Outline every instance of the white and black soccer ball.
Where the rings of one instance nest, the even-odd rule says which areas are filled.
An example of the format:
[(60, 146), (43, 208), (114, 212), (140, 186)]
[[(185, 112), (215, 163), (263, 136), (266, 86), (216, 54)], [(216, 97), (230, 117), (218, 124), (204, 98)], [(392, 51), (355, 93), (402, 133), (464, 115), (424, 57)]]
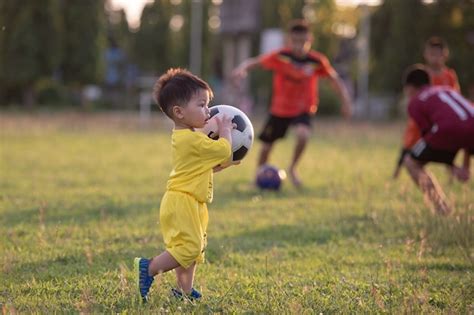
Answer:
[(215, 116), (225, 115), (232, 118), (232, 123), (236, 124), (236, 128), (232, 130), (231, 134), (232, 140), (232, 161), (239, 161), (243, 159), (252, 146), (254, 138), (254, 131), (253, 126), (250, 120), (244, 112), (237, 108), (229, 105), (216, 105), (210, 108), (210, 115), (211, 117), (206, 125), (200, 131), (204, 133), (214, 140), (219, 138)]

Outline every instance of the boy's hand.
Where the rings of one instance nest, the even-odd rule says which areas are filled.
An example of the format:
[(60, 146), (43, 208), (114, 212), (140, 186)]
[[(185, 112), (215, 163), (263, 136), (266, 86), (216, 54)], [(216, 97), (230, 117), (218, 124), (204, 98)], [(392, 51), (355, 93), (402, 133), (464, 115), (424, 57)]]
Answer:
[(243, 67), (238, 67), (234, 69), (231, 74), (231, 81), (235, 87), (240, 88), (242, 83), (242, 80), (246, 78), (248, 74), (248, 71)]
[(469, 169), (464, 168), (460, 167), (453, 166), (451, 170), (453, 175), (461, 182), (467, 182), (470, 178), (470, 174)]
[(228, 117), (230, 116), (223, 114), (225, 115), (220, 116), (216, 115), (215, 117), (217, 125), (219, 136), (221, 133), (221, 131), (230, 130), (234, 129), (231, 117)]

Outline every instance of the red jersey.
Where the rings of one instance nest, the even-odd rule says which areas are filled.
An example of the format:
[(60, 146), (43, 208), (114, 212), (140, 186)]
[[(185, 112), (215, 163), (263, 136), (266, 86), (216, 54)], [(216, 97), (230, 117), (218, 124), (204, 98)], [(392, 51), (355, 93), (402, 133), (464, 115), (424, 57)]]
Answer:
[(259, 61), (263, 68), (269, 70), (273, 70), (273, 84), (272, 101), (270, 110), (271, 114), (280, 117), (294, 117), (306, 113), (315, 114), (318, 104), (318, 77), (330, 75), (334, 70), (326, 57), (322, 54), (315, 51), (310, 51), (304, 58), (299, 58), (293, 55), (290, 49), (284, 49), (261, 56)]
[[(452, 69), (447, 67), (443, 67), (442, 71), (435, 72), (427, 68), (431, 81), (431, 85), (438, 86), (448, 86), (457, 91), (460, 92), (460, 88), (457, 77), (456, 72)], [(421, 138), (421, 134), (418, 128), (413, 120), (409, 118), (405, 132), (404, 137), (404, 148), (410, 148)]]
[(447, 67), (443, 67), (440, 72), (436, 72), (428, 68), (427, 69), (430, 77), (431, 83), (431, 85), (441, 86), (440, 85), (448, 86), (454, 89), (459, 92), (460, 92), (460, 87), (458, 81), (458, 79), (456, 73), (453, 69)]
[(453, 89), (445, 86), (427, 86), (411, 99), (408, 108), (409, 116), (414, 120), (420, 131), (425, 141), (433, 148), (438, 149), (452, 151), (456, 151), (462, 148), (467, 148), (474, 151), (474, 108), (473, 104)]

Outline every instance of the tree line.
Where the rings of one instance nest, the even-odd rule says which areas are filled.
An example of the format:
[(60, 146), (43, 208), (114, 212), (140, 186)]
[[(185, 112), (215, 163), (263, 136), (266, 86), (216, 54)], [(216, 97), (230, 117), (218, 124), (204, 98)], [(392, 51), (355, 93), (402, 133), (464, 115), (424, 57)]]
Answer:
[[(107, 65), (106, 50), (113, 46), (120, 48), (127, 64), (135, 65), (139, 73), (154, 76), (158, 75), (170, 67), (188, 67), (190, 46), (189, 42), (190, 32), (191, 0), (156, 0), (144, 8), (139, 29), (129, 29), (124, 12), (111, 10), (109, 0), (0, 0), (0, 107), (13, 103), (31, 107), (41, 102), (45, 91), (60, 91), (67, 96), (61, 100), (80, 106), (83, 102), (81, 92), (84, 86), (92, 84), (104, 86)], [(371, 31), (370, 90), (397, 94), (400, 90), (400, 76), (405, 67), (416, 62), (422, 62), (422, 45), (429, 36), (437, 35), (446, 39), (451, 51), (450, 65), (457, 70), (464, 95), (474, 92), (474, 64), (472, 60), (474, 44), (474, 7), (471, 0), (438, 0), (430, 2), (419, 0), (386, 0), (379, 6), (371, 8)], [(326, 54), (332, 59), (339, 54), (342, 41), (355, 41), (355, 38), (344, 38), (334, 32), (335, 22), (351, 25), (357, 29), (358, 23), (358, 9), (339, 9), (333, 0), (310, 1), (306, 0), (260, 0), (261, 12), (259, 30), (252, 34), (253, 54), (259, 54), (260, 30), (272, 27), (284, 28), (292, 18), (308, 18), (312, 21), (316, 49)], [(222, 73), (222, 36), (217, 27), (210, 24), (219, 16), (220, 1), (203, 0), (202, 49), (202, 75), (206, 80), (221, 79)], [(257, 90), (259, 84), (267, 84), (264, 74), (255, 73), (256, 77), (262, 76), (265, 80), (254, 80), (252, 84)], [(357, 67), (354, 59), (349, 67), (351, 77), (356, 78)]]

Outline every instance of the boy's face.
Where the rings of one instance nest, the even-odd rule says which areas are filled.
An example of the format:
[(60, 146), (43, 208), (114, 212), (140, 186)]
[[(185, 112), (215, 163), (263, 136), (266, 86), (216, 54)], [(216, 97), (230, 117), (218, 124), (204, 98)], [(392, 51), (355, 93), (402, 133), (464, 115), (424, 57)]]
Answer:
[(209, 101), (209, 91), (201, 89), (192, 96), (188, 103), (184, 106), (175, 106), (174, 113), (176, 118), (175, 122), (179, 127), (190, 128), (192, 129), (197, 128), (203, 128), (207, 122), (210, 117), (210, 111), (208, 107)]
[(308, 32), (291, 32), (289, 35), (289, 46), (293, 53), (297, 56), (305, 56), (307, 52), (311, 49), (312, 39), (312, 35)]
[(442, 48), (438, 47), (426, 47), (424, 51), (424, 57), (428, 65), (434, 67), (441, 67), (445, 64), (447, 57), (445, 52)]

